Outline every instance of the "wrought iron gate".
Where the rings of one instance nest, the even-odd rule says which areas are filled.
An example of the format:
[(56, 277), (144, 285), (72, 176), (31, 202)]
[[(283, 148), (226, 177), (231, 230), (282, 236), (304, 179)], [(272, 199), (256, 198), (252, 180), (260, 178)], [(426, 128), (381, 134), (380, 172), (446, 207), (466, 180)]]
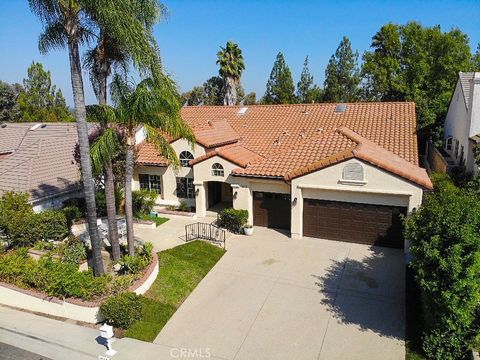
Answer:
[(225, 248), (226, 231), (214, 225), (206, 223), (202, 223), (198, 222), (193, 224), (186, 225), (185, 228), (186, 242), (198, 239), (202, 239), (210, 241), (221, 245)]

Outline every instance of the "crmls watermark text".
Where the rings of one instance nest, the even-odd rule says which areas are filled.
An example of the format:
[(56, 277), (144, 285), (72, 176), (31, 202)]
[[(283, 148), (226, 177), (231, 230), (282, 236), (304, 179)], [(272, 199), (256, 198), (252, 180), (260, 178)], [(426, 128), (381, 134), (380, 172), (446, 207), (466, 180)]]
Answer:
[(170, 351), (170, 355), (172, 358), (185, 359), (201, 359), (210, 358), (211, 356), (210, 348), (172, 348)]

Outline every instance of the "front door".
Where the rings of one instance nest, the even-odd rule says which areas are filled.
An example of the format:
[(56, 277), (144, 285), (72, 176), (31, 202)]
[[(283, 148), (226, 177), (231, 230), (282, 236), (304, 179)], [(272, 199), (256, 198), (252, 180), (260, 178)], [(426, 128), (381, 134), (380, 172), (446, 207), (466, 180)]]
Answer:
[(211, 207), (221, 202), (222, 198), (222, 190), (221, 192), (222, 187), (222, 183), (218, 182), (208, 182), (208, 207)]

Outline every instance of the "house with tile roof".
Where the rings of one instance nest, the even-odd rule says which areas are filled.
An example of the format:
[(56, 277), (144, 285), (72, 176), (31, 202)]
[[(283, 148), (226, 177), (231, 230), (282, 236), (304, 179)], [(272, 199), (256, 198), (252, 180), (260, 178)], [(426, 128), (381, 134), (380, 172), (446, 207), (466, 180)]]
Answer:
[(196, 217), (204, 217), (208, 209), (227, 206), (248, 210), (250, 224), (287, 230), (293, 238), (310, 237), (404, 248), (400, 216), (421, 206), (423, 191), (433, 188), (425, 169), (419, 167), (416, 127), (415, 104), (410, 102), (288, 105), (216, 106), (185, 106), (180, 114), (195, 132), (196, 142), (193, 147), (181, 138), (170, 142), (179, 157), (182, 167), (174, 170), (151, 144), (139, 137), (138, 154), (133, 182), (133, 189), (153, 189), (159, 193), (158, 204), (172, 204), (183, 201), (195, 207)]
[(474, 149), (480, 142), (480, 72), (460, 72), (444, 123), (444, 150), (448, 155), (446, 160), (453, 165), (460, 166), (464, 166), (467, 172), (474, 173), (478, 173), (478, 166), (476, 166), (474, 158)]
[(8, 191), (23, 192), (28, 192), (35, 211), (59, 207), (68, 198), (81, 196), (80, 172), (74, 158), (74, 151), (77, 141), (77, 131), (75, 123), (2, 123), (0, 127), (0, 195)]

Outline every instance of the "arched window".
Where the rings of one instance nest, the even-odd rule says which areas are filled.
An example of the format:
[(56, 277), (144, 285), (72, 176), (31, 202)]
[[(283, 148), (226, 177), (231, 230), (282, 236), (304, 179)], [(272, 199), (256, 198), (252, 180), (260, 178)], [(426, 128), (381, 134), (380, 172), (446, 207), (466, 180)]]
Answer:
[(222, 165), (218, 163), (214, 163), (212, 166), (212, 175), (215, 176), (224, 176), (224, 169)]
[(346, 165), (343, 169), (343, 180), (358, 181), (363, 181), (364, 179), (364, 172), (363, 167), (361, 164), (357, 163), (351, 163)]
[(182, 167), (189, 167), (189, 161), (193, 160), (194, 158), (193, 154), (191, 152), (187, 151), (182, 151), (179, 156), (180, 163)]

